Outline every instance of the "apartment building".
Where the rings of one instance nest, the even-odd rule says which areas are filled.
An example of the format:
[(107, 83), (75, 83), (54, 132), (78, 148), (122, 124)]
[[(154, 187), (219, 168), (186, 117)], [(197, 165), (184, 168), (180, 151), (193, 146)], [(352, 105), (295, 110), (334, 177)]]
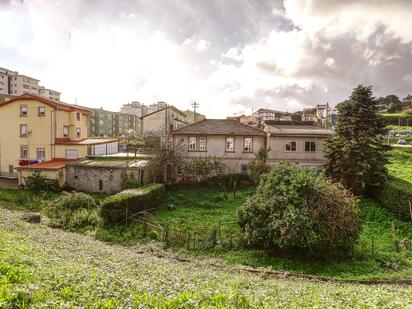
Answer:
[(185, 151), (183, 156), (186, 161), (195, 158), (215, 157), (221, 159), (224, 166), (224, 172), (247, 174), (250, 161), (254, 159), (256, 153), (260, 148), (269, 149), (267, 164), (272, 165), (282, 162), (289, 162), (304, 166), (318, 167), (325, 163), (325, 159), (323, 150), (325, 141), (332, 133), (331, 131), (319, 126), (282, 121), (265, 124), (262, 128), (258, 128), (245, 125), (236, 120), (226, 119), (208, 119), (171, 131), (174, 144), (183, 144)]
[(256, 111), (253, 114), (259, 121), (264, 122), (270, 120), (275, 120), (277, 116), (278, 117), (285, 114), (284, 112), (268, 109), (261, 108)]
[(186, 114), (181, 111), (173, 106), (167, 106), (161, 109), (160, 109), (148, 114), (141, 117), (141, 132), (146, 136), (164, 136), (169, 134), (173, 130), (183, 127), (187, 125)]
[(131, 134), (140, 134), (140, 119), (137, 115), (131, 114), (121, 113), (108, 111), (101, 108), (99, 109), (90, 109), (89, 132), (89, 136), (98, 137), (116, 137), (125, 136)]
[(60, 101), (60, 97), (61, 93), (57, 91), (50, 89), (46, 88), (43, 86), (39, 86), (39, 96), (40, 96), (53, 101)]
[[(103, 153), (118, 153), (118, 141), (114, 139), (89, 139), (87, 127), (90, 112), (86, 109), (61, 102), (57, 102), (29, 94), (24, 94), (0, 104), (0, 174), (15, 177), (17, 171), (22, 175), (27, 175), (34, 170), (39, 170), (53, 174), (49, 177), (60, 177), (58, 171), (63, 169), (67, 161), (83, 158), (90, 154)], [(23, 178), (19, 178), (22, 183)]]
[(0, 68), (0, 94), (9, 95), (19, 96), (27, 93), (28, 94), (37, 95), (53, 101), (60, 101), (60, 92), (50, 89), (44, 87), (39, 85), (40, 80), (24, 75), (20, 74), (16, 71), (12, 71), (4, 68)]
[(144, 105), (144, 104), (137, 101), (132, 101), (131, 103), (125, 104), (122, 106), (120, 112), (126, 114), (137, 115), (135, 116), (141, 117), (147, 114), (148, 112), (148, 106)]
[(154, 103), (148, 106), (148, 110), (147, 113), (152, 113), (165, 108), (168, 106), (166, 102), (160, 101), (156, 103)]

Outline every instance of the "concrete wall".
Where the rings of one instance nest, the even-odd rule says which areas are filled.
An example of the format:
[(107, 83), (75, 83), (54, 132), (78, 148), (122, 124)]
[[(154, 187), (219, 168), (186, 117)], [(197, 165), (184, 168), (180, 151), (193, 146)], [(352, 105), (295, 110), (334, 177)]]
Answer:
[[(261, 148), (265, 148), (265, 136), (253, 136), (253, 147), (252, 152), (244, 152), (243, 147), (244, 137), (249, 137), (251, 136), (215, 135), (174, 135), (174, 144), (182, 144), (184, 149), (184, 159), (190, 160), (189, 159), (206, 157), (208, 156), (215, 157), (222, 159), (225, 166), (225, 172), (240, 172), (241, 165), (245, 164), (247, 165), (251, 160), (255, 158), (255, 153)], [(202, 151), (198, 150), (194, 151), (188, 149), (188, 142), (190, 136), (197, 137), (197, 145), (199, 148), (199, 141), (200, 137), (206, 137), (206, 151)], [(226, 137), (235, 137), (235, 142), (234, 144), (235, 152), (226, 152)]]
[[(64, 187), (66, 184), (66, 173), (64, 168), (57, 170), (41, 170), (40, 173), (41, 175), (46, 176), (47, 179), (52, 180), (57, 180), (60, 187)], [(25, 179), (30, 176), (32, 176), (34, 172), (38, 171), (40, 170), (36, 170), (24, 169), (25, 170), (20, 170), (18, 174), (18, 179), (19, 185), (25, 185), (26, 183)]]
[[(66, 165), (66, 177), (68, 186), (78, 191), (91, 192), (102, 192), (112, 194), (119, 192), (125, 189), (124, 184), (124, 174), (129, 178), (133, 178), (141, 184), (148, 184), (151, 180), (151, 172), (146, 168), (143, 170), (137, 168), (117, 168), (109, 167), (87, 166), (80, 165)], [(140, 173), (143, 171), (143, 183), (140, 182), (141, 178)], [(100, 191), (100, 182), (102, 182), (102, 188)]]
[[(268, 164), (275, 164), (281, 162), (285, 162), (298, 163), (302, 165), (322, 165), (325, 161), (324, 152), (323, 150), (326, 137), (306, 137), (292, 136), (288, 137), (284, 136), (272, 136), (268, 138), (268, 145), (271, 149), (268, 155)], [(305, 141), (310, 141), (315, 142), (316, 146), (316, 152), (305, 152)], [(296, 141), (296, 152), (290, 152), (286, 151), (286, 141)]]

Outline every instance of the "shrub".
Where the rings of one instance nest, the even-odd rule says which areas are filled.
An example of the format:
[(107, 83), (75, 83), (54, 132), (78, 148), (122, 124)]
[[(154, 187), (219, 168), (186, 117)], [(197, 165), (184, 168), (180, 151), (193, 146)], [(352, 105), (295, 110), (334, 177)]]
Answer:
[(127, 221), (127, 218), (139, 212), (150, 209), (155, 208), (162, 203), (165, 197), (165, 186), (162, 184), (150, 184), (137, 189), (130, 189), (111, 196), (102, 201), (100, 215), (106, 223), (122, 223)]
[(399, 179), (391, 179), (382, 186), (376, 190), (374, 190), (373, 195), (376, 200), (381, 203), (381, 205), (393, 213), (399, 219), (408, 221), (412, 220), (410, 210), (410, 203), (412, 203), (412, 186), (409, 182)]
[(84, 193), (76, 192), (67, 193), (69, 192), (64, 192), (61, 196), (54, 200), (53, 205), (56, 209), (61, 210), (68, 210), (72, 211), (83, 208), (90, 209), (97, 207), (96, 203), (93, 198), (89, 195)]
[(249, 175), (250, 179), (254, 184), (258, 184), (260, 180), (260, 178), (263, 174), (268, 172), (270, 168), (266, 163), (268, 153), (271, 149), (260, 148), (257, 152), (256, 154), (256, 158), (251, 161), (248, 165)]
[(279, 164), (268, 173), (263, 175), (254, 195), (249, 198), (238, 210), (239, 222), (248, 243), (270, 249), (289, 249), (304, 248), (311, 252), (339, 254), (351, 251), (360, 231), (360, 222), (356, 200), (341, 184), (333, 183), (322, 174), (318, 176), (316, 171), (299, 168), (291, 164)]
[(25, 178), (25, 186), (26, 188), (36, 192), (56, 191), (60, 191), (60, 188), (58, 184), (57, 180), (53, 180), (47, 179), (47, 177), (39, 172), (35, 171), (32, 175)]
[(72, 213), (67, 223), (66, 222), (66, 227), (70, 229), (70, 230), (85, 229), (93, 229), (95, 228), (101, 224), (102, 220), (97, 209), (89, 209), (84, 208), (76, 210)]

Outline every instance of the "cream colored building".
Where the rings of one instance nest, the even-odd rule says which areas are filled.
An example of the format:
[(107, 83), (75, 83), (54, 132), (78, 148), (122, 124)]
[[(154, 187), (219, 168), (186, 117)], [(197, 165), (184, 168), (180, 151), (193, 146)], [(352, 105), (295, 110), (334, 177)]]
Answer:
[(141, 123), (143, 135), (148, 136), (148, 135), (157, 136), (162, 136), (166, 135), (173, 130), (183, 127), (187, 125), (186, 118), (186, 114), (181, 111), (173, 106), (168, 106), (153, 112), (145, 115), (141, 117), (142, 123)]
[(43, 86), (39, 86), (39, 96), (40, 96), (53, 101), (60, 101), (60, 97), (61, 93), (57, 91), (50, 89), (46, 88)]
[(187, 160), (196, 158), (215, 157), (222, 160), (225, 173), (247, 173), (247, 167), (249, 162), (255, 158), (255, 153), (261, 148), (266, 148), (266, 133), (260, 129), (242, 124), (239, 121), (227, 119), (207, 119), (176, 130), (172, 132), (174, 144), (182, 144), (185, 150), (183, 157)]
[(68, 104), (54, 101), (28, 94), (24, 94), (0, 104), (0, 175), (16, 176), (17, 167), (24, 169), (29, 164), (32, 168), (41, 167), (35, 165), (44, 162), (59, 160), (75, 160), (83, 158), (97, 149), (103, 144), (109, 152), (117, 152), (117, 140), (89, 139), (87, 127), (89, 114), (88, 110)]
[(319, 126), (288, 122), (281, 122), (271, 125), (265, 124), (262, 129), (242, 124), (238, 120), (224, 119), (207, 119), (185, 127), (172, 131), (174, 145), (182, 144), (184, 149), (184, 159), (188, 160), (196, 158), (216, 157), (222, 160), (226, 173), (248, 173), (248, 163), (255, 158), (256, 153), (260, 148), (269, 149), (267, 164), (272, 165), (282, 162), (294, 163), (303, 166), (317, 167), (325, 163), (324, 148), (325, 141), (332, 133), (331, 131)]

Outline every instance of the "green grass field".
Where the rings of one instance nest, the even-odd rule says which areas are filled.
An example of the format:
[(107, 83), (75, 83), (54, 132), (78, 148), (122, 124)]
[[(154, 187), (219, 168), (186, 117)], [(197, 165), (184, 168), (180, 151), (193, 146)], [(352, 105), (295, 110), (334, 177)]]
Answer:
[(181, 257), (154, 246), (139, 245), (130, 248), (106, 244), (89, 237), (39, 225), (32, 225), (21, 221), (20, 213), (0, 208), (0, 308), (189, 308), (377, 308), (410, 308), (412, 304), (412, 286), (364, 285), (335, 282), (322, 282), (313, 280), (263, 276), (249, 273), (244, 268), (226, 264), (212, 259), (202, 258), (182, 261)]
[(408, 182), (412, 184), (412, 152), (407, 149), (394, 149), (389, 152), (389, 163), (387, 166), (389, 173), (392, 177), (401, 179)]

